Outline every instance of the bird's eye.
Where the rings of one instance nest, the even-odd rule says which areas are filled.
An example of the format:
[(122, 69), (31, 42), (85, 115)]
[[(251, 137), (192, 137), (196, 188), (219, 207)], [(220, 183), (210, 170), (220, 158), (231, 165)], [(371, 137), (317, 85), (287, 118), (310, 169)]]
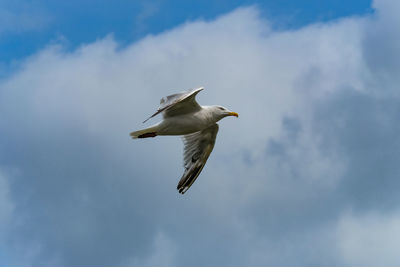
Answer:
[(224, 108), (220, 107), (219, 108), (220, 110), (224, 110)]

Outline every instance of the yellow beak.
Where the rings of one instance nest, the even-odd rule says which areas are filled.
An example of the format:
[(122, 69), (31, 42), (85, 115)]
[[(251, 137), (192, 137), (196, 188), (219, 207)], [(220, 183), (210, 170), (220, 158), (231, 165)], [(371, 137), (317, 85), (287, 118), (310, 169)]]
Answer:
[(234, 112), (228, 112), (230, 113), (227, 115), (232, 116), (238, 117), (239, 116), (238, 113)]

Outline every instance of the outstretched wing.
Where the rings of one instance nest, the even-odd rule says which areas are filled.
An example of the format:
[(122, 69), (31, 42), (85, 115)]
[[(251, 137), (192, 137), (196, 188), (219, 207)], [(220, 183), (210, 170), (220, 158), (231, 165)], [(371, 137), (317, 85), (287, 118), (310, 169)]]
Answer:
[(164, 117), (167, 117), (189, 113), (199, 110), (202, 107), (196, 102), (195, 97), (198, 93), (204, 89), (204, 87), (199, 87), (201, 88), (192, 89), (188, 91), (171, 95), (163, 98), (160, 101), (160, 105), (157, 111), (151, 116), (142, 123), (144, 123), (151, 118), (157, 115), (162, 112), (163, 112)]
[(177, 186), (179, 193), (184, 194), (196, 180), (203, 168), (209, 156), (213, 149), (215, 142), (218, 130), (218, 124), (215, 124), (201, 131), (183, 136), (184, 146), (184, 163), (185, 171)]

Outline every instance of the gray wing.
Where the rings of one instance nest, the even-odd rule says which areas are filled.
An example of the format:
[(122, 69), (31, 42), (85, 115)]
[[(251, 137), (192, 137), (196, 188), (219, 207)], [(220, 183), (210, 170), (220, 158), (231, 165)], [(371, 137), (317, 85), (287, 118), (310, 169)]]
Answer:
[(200, 109), (200, 105), (196, 102), (195, 97), (198, 93), (204, 89), (204, 87), (199, 87), (201, 88), (192, 89), (188, 91), (171, 95), (163, 98), (160, 101), (160, 105), (157, 111), (151, 116), (142, 123), (144, 123), (155, 116), (162, 112), (163, 112), (164, 117), (169, 117), (174, 116), (178, 114), (181, 115), (181, 114), (190, 113)]
[(183, 136), (184, 148), (184, 163), (185, 171), (177, 186), (179, 193), (184, 194), (196, 180), (205, 165), (207, 160), (213, 149), (218, 131), (218, 124), (215, 124), (201, 131)]

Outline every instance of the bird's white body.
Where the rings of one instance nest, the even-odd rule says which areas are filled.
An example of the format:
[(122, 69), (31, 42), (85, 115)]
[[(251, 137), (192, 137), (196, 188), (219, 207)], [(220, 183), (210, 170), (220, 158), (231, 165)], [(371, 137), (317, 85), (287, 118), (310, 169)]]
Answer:
[(177, 187), (180, 193), (185, 193), (197, 178), (204, 166), (214, 146), (218, 128), (217, 122), (227, 116), (238, 116), (238, 114), (230, 111), (220, 106), (201, 106), (196, 102), (195, 97), (203, 88), (198, 88), (189, 91), (168, 96), (161, 99), (159, 109), (149, 119), (160, 113), (164, 115), (164, 120), (148, 128), (130, 133), (131, 137), (135, 139), (153, 137), (160, 135), (182, 135), (185, 146), (184, 153), (184, 161), (185, 171)]
[(157, 124), (153, 126), (158, 135), (184, 135), (189, 134), (203, 130), (209, 127), (219, 121), (219, 117), (213, 115), (211, 108), (207, 106), (202, 106), (200, 110), (191, 113), (169, 117), (164, 118), (164, 120)]

